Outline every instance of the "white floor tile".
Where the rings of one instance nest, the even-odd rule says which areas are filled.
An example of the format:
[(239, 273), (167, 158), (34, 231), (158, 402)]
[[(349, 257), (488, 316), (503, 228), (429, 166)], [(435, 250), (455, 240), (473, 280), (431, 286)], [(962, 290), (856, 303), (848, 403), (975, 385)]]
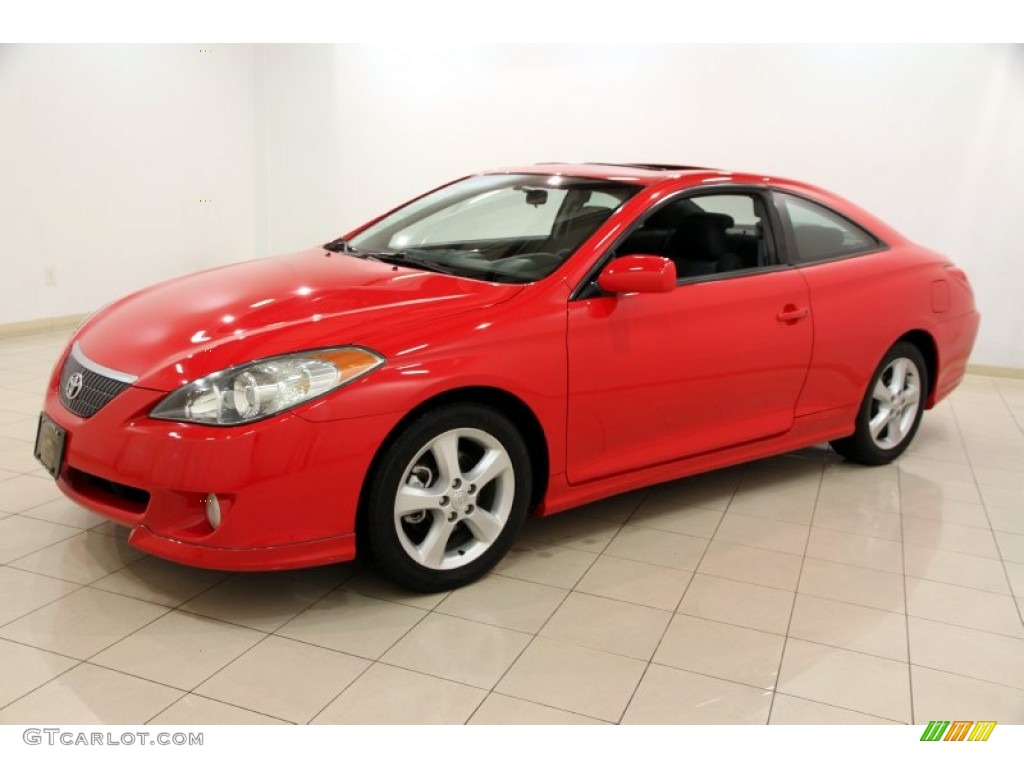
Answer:
[(79, 589), (80, 585), (0, 565), (0, 626)]
[(85, 663), (79, 665), (47, 683), (0, 711), (0, 723), (17, 724), (55, 723), (81, 725), (90, 724), (141, 724), (158, 714), (182, 696), (182, 691), (125, 674)]
[(606, 724), (602, 721), (501, 694), (491, 693), (478, 709), (469, 721), (469, 725), (595, 725)]
[(785, 635), (789, 624), (795, 594), (791, 591), (762, 586), (741, 581), (702, 574), (695, 574), (678, 609), (678, 613)]
[(576, 591), (667, 610), (674, 610), (684, 594), (693, 572), (604, 555), (601, 555), (591, 566), (576, 586)]
[(227, 665), (265, 637), (262, 632), (174, 610), (91, 658), (93, 662), (102, 666), (186, 690), (190, 690)]
[(483, 688), (492, 688), (529, 643), (532, 635), (439, 614), (430, 614), (392, 647), (380, 660), (385, 663), (465, 684)]
[(646, 667), (644, 662), (547, 638), (536, 638), (507, 672), (495, 689), (499, 693), (610, 722), (617, 722), (628, 704)]
[(650, 659), (672, 617), (670, 612), (620, 601), (584, 594), (574, 593), (569, 595), (546, 623), (539, 634), (544, 637), (559, 639), (585, 647), (645, 660)]
[(306, 723), (319, 713), (370, 666), (371, 661), (283, 638), (271, 636), (247, 651), (197, 688), (196, 693), (214, 699), (295, 723)]
[(79, 663), (77, 660), (28, 646), (0, 639), (0, 709), (65, 672)]
[(653, 662), (765, 689), (775, 688), (785, 638), (779, 635), (684, 615), (677, 615), (672, 621), (654, 656)]
[(85, 587), (47, 604), (0, 628), (0, 637), (80, 659), (87, 659), (142, 628), (166, 613), (167, 609), (150, 603)]
[(906, 618), (903, 613), (896, 613), (803, 594), (798, 594), (789, 631), (790, 637), (905, 662), (907, 658), (907, 641)]
[(362, 675), (320, 713), (312, 722), (319, 724), (388, 724), (397, 725), (428, 724), (432, 725), (459, 724), (466, 722), (487, 694), (485, 690), (408, 670), (377, 663)]
[(801, 562), (801, 558), (796, 555), (717, 541), (712, 541), (698, 568), (698, 573), (725, 578), (729, 578), (790, 591), (794, 590), (799, 580)]
[(917, 723), (926, 723), (932, 720), (994, 720), (1002, 724), (1024, 725), (1024, 690), (981, 680), (963, 675), (912, 665), (911, 670), (915, 719)]
[(896, 724), (896, 721), (886, 719), (785, 694), (777, 693), (773, 701), (769, 723), (775, 725), (872, 725)]
[(916, 665), (967, 676), (993, 683), (1024, 689), (1024, 639), (1007, 636), (913, 617), (908, 617), (911, 662)]
[(910, 722), (911, 710), (908, 664), (792, 638), (787, 643), (779, 678), (778, 692), (904, 723)]
[(692, 724), (696, 725), (727, 724), (762, 725), (767, 722), (771, 700), (771, 691), (683, 670), (652, 664), (646, 672), (622, 719), (623, 724)]

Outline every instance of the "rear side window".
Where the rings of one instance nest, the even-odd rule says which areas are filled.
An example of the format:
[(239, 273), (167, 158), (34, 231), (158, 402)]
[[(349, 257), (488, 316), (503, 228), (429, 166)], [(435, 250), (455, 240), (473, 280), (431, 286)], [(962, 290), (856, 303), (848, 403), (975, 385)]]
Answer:
[(799, 263), (808, 263), (863, 253), (875, 250), (881, 245), (876, 238), (847, 219), (829, 209), (805, 199), (785, 194), (776, 193), (791, 229), (795, 250), (794, 259)]

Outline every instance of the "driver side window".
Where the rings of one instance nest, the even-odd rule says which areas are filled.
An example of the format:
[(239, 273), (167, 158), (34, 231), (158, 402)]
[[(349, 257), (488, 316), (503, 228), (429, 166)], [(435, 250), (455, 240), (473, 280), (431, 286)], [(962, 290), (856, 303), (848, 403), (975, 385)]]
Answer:
[(772, 252), (766, 233), (764, 201), (756, 193), (709, 193), (708, 194), (674, 199), (649, 214), (616, 250), (616, 257), (633, 254), (647, 254), (667, 257), (675, 263), (679, 280), (753, 269), (770, 265)]

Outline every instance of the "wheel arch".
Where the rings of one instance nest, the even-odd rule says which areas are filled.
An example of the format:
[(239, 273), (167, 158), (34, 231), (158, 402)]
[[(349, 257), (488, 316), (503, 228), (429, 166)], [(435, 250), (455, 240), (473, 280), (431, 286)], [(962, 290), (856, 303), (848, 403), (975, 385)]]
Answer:
[(926, 400), (926, 408), (934, 407), (939, 362), (937, 345), (931, 334), (924, 330), (916, 329), (906, 333), (898, 339), (896, 343), (905, 342), (912, 344), (918, 348), (925, 360), (927, 371), (928, 390)]
[(397, 438), (411, 423), (424, 414), (441, 406), (457, 404), (475, 404), (489, 407), (507, 417), (520, 433), (526, 443), (531, 463), (533, 482), (529, 510), (534, 511), (541, 502), (547, 490), (550, 462), (548, 442), (540, 422), (533, 410), (521, 399), (505, 390), (487, 386), (471, 386), (458, 388), (439, 393), (422, 402), (408, 413), (392, 428), (375, 453), (361, 487), (356, 520), (357, 541), (364, 537), (365, 511), (367, 506), (370, 485), (377, 474), (380, 463), (385, 453)]

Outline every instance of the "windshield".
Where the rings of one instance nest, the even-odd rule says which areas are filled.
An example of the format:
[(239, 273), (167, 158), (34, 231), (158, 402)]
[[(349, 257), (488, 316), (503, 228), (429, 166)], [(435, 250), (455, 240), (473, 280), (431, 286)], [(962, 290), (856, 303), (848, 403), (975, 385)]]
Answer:
[(437, 190), (391, 214), (366, 229), (344, 244), (350, 253), (483, 280), (514, 283), (532, 282), (548, 275), (560, 266), (614, 211), (640, 189), (636, 186), (617, 182), (543, 175), (506, 174), (472, 177)]

